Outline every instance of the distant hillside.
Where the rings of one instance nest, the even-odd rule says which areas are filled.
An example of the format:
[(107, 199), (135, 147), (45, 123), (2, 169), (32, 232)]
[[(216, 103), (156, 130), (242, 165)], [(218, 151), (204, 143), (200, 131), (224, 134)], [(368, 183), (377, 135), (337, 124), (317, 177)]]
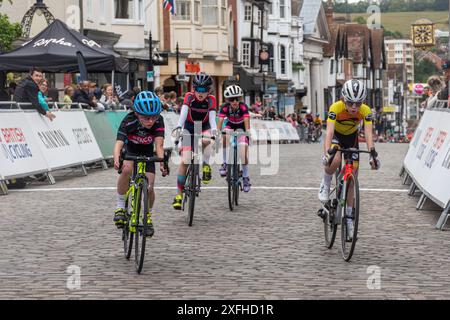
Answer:
[[(418, 20), (422, 18), (426, 18), (430, 20), (435, 23), (435, 28), (446, 31), (448, 30), (448, 11), (444, 11), (440, 12), (401, 12), (381, 13), (381, 24), (388, 30), (393, 32), (398, 31), (402, 33), (405, 37), (410, 38), (410, 28), (411, 24)], [(359, 13), (350, 14), (352, 22), (356, 17), (361, 16), (367, 19), (368, 14)], [(345, 16), (345, 14), (341, 14), (335, 13), (335, 16)]]

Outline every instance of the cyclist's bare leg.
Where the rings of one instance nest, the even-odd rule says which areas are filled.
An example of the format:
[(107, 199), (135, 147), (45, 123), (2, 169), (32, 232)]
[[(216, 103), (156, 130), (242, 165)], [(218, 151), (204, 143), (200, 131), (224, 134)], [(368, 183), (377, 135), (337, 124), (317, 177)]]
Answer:
[(149, 209), (150, 211), (153, 207), (155, 200), (155, 193), (154, 188), (155, 178), (155, 174), (151, 173), (146, 173), (146, 175), (148, 182), (148, 201)]
[[(182, 157), (177, 173), (178, 177), (183, 176), (181, 177), (186, 177), (187, 168), (191, 161), (191, 155), (192, 151), (188, 151), (184, 150), (186, 151), (182, 151), (181, 157)], [(183, 189), (178, 186), (178, 195), (182, 196), (183, 192)]]
[[(353, 179), (350, 183), (349, 187), (349, 191), (347, 195), (347, 207), (352, 207), (353, 209), (354, 199), (354, 194), (353, 183)], [(358, 175), (358, 162), (354, 160), (354, 164), (355, 168), (353, 172), (355, 177), (359, 176)]]
[(339, 150), (335, 155), (333, 160), (330, 166), (326, 166), (325, 169), (325, 173), (329, 175), (333, 175), (339, 167), (341, 163), (341, 153)]
[(129, 181), (133, 171), (133, 167), (134, 163), (133, 161), (125, 160), (123, 163), (122, 168), (122, 172), (119, 176), (118, 180), (117, 181), (117, 193), (120, 195), (125, 195), (128, 190), (129, 186)]

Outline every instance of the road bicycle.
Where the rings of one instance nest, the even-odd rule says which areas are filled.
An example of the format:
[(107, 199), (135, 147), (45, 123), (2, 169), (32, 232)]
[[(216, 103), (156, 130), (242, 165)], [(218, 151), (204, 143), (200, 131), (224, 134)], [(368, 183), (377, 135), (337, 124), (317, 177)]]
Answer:
[(233, 211), (235, 206), (238, 206), (239, 194), (243, 189), (243, 183), (242, 170), (240, 169), (238, 149), (238, 138), (241, 136), (249, 136), (249, 134), (241, 131), (223, 131), (222, 134), (231, 136), (230, 142), (232, 162), (227, 164), (227, 176), (226, 176), (228, 188), (228, 201), (230, 210)]
[[(345, 161), (345, 165), (340, 167), (336, 172), (335, 177), (330, 189), (330, 200), (322, 205), (321, 209), (319, 209), (318, 215), (323, 218), (324, 227), (325, 243), (327, 248), (331, 249), (335, 241), (337, 230), (337, 226), (341, 224), (341, 250), (342, 256), (345, 261), (350, 261), (354, 251), (357, 239), (359, 220), (359, 206), (360, 202), (359, 189), (359, 185), (357, 177), (354, 173), (353, 155), (364, 153), (370, 154), (370, 151), (363, 151), (355, 148), (343, 149), (339, 148), (334, 151), (341, 151), (341, 158), (345, 154), (349, 155)], [(347, 217), (346, 210), (348, 202), (353, 203), (352, 219), (354, 224), (353, 233), (353, 237), (349, 236), (347, 228), (347, 221), (351, 217)], [(352, 188), (353, 190), (353, 199), (347, 199)], [(333, 161), (331, 157), (329, 164)]]
[[(202, 150), (202, 141), (203, 135), (199, 134), (194, 134), (194, 145), (198, 147), (191, 152), (191, 157), (190, 162), (188, 166), (185, 184), (184, 187), (182, 204), (182, 208), (183, 212), (187, 206), (187, 220), (188, 226), (192, 226), (193, 222), (194, 213), (195, 207), (195, 201), (201, 191), (201, 187), (200, 168), (199, 164), (200, 160), (200, 155), (198, 150)], [(182, 134), (181, 130), (177, 130), (174, 141), (175, 149), (178, 153), (180, 151), (180, 147), (179, 147)], [(191, 138), (191, 134), (184, 134), (182, 138), (187, 137)], [(215, 137), (211, 137), (212, 140), (215, 140)]]
[(164, 162), (165, 169), (169, 172), (168, 162), (170, 157), (171, 149), (166, 149), (164, 153), (164, 158), (131, 155), (124, 152), (121, 153), (120, 162), (118, 173), (121, 174), (122, 170), (123, 160), (129, 160), (134, 161), (133, 172), (129, 182), (129, 187), (125, 195), (126, 220), (122, 232), (122, 238), (125, 258), (129, 261), (134, 243), (135, 255), (135, 266), (137, 273), (141, 273), (143, 266), (145, 255), (146, 242), (147, 238), (146, 236), (148, 227), (147, 223), (148, 205), (148, 181), (145, 174), (147, 163)]

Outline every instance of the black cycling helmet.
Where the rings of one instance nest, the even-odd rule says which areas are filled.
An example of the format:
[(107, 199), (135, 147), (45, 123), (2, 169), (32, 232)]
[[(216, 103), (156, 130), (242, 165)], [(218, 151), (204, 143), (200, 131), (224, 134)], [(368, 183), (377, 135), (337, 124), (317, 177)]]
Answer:
[(203, 73), (199, 73), (194, 76), (193, 83), (194, 88), (197, 87), (207, 88), (209, 89), (211, 85), (212, 87), (213, 82), (211, 77), (207, 74), (202, 72)]

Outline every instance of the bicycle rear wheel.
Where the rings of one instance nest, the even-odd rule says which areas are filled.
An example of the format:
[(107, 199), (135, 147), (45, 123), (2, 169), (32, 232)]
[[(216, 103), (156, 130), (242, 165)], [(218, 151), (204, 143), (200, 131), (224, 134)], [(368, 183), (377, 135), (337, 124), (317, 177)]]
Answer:
[(330, 188), (330, 200), (325, 206), (328, 211), (325, 213), (324, 224), (325, 246), (330, 250), (333, 246), (335, 241), (337, 230), (337, 225), (335, 222), (335, 218), (337, 207), (337, 203), (338, 203), (337, 199), (338, 189), (338, 175), (335, 175), (335, 179), (334, 179)]
[[(343, 197), (345, 197), (343, 202), (341, 219), (341, 250), (343, 259), (348, 262), (351, 258), (354, 252), (355, 247), (357, 239), (358, 226), (359, 220), (359, 186), (357, 178), (353, 175), (350, 175), (344, 185)], [(354, 223), (353, 232), (353, 237), (349, 238), (348, 234), (346, 209), (348, 201), (347, 200), (347, 196), (353, 188), (353, 225)]]
[(194, 213), (195, 203), (197, 184), (197, 180), (199, 169), (199, 165), (197, 164), (191, 164), (190, 166), (189, 181), (190, 187), (188, 199), (188, 225), (192, 227)]
[(130, 258), (133, 246), (134, 237), (134, 233), (130, 232), (130, 227), (131, 215), (133, 211), (133, 206), (134, 188), (133, 191), (129, 193), (125, 201), (125, 207), (127, 211), (126, 216), (127, 216), (127, 220), (125, 225), (122, 231), (122, 238), (124, 246), (124, 254), (126, 259), (129, 260)]
[(235, 167), (235, 174), (234, 193), (234, 202), (236, 206), (238, 206), (238, 202), (240, 190), (240, 185), (241, 181), (240, 176), (240, 168), (239, 164), (236, 164)]
[(234, 184), (233, 178), (234, 170), (234, 165), (230, 164), (228, 164), (227, 167), (227, 174), (228, 194), (228, 198), (229, 208), (232, 212), (234, 208), (234, 197), (233, 192), (234, 192), (233, 188)]
[(147, 217), (148, 207), (148, 183), (146, 178), (143, 178), (143, 182), (142, 186), (138, 188), (137, 193), (137, 197), (135, 203), (137, 205), (136, 216), (136, 222), (137, 224), (135, 236), (135, 265), (137, 273), (141, 273), (143, 266), (145, 256), (146, 240)]

